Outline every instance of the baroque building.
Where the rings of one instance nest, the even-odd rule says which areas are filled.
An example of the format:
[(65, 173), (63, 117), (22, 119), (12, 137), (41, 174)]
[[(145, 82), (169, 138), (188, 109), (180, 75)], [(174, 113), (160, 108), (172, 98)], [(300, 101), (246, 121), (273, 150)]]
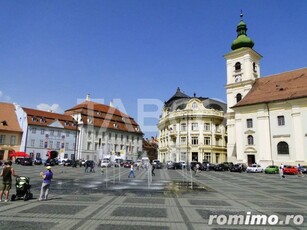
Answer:
[(227, 155), (228, 161), (248, 163), (246, 164), (258, 163), (264, 166), (275, 164), (289, 164), (306, 163), (307, 159), (307, 68), (293, 70), (260, 78), (260, 59), (263, 57), (253, 49), (254, 43), (247, 35), (247, 26), (243, 19), (243, 14), (237, 27), (237, 37), (233, 42), (231, 46), (232, 51), (228, 53), (224, 56), (226, 60), (227, 78), (226, 90), (227, 96), (227, 126), (228, 134)]
[(180, 161), (185, 161), (188, 163), (192, 161), (219, 163), (227, 160), (226, 148), (227, 144), (227, 137), (226, 132), (224, 114), (226, 111), (226, 104), (220, 101), (208, 98), (192, 96), (194, 97), (191, 97), (185, 94), (178, 88), (176, 92), (165, 104), (158, 125), (159, 135), (158, 139), (159, 141), (158, 158), (161, 162), (165, 162), (169, 160), (177, 162)]
[(108, 158), (113, 159), (118, 158), (136, 160), (143, 150), (142, 151), (143, 139), (143, 134), (139, 126), (133, 118), (113, 107), (95, 102), (91, 101), (88, 94), (84, 102), (83, 102), (65, 111), (65, 114), (71, 116), (76, 120), (78, 133), (76, 152), (76, 159), (81, 159), (98, 161), (99, 159)]
[(16, 104), (16, 114), (19, 124), (23, 131), (22, 139), (20, 145), (20, 150), (28, 153), (33, 159), (38, 158), (45, 160), (50, 157), (53, 158), (57, 157), (62, 158), (73, 158), (75, 151), (75, 144), (77, 132), (76, 131), (75, 122), (71, 116), (52, 112), (43, 111), (35, 109), (21, 107)]

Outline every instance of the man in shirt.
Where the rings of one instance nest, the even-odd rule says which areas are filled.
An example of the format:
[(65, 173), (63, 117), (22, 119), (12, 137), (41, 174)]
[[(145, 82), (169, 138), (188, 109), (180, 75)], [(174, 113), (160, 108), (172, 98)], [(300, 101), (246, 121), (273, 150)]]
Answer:
[(2, 200), (3, 193), (5, 193), (5, 201), (6, 203), (9, 199), (9, 193), (11, 188), (12, 182), (12, 176), (18, 177), (17, 176), (12, 166), (12, 162), (10, 161), (6, 162), (5, 161), (5, 165), (1, 172), (0, 176), (4, 177), (3, 178), (2, 186), (2, 190), (0, 192), (0, 203)]

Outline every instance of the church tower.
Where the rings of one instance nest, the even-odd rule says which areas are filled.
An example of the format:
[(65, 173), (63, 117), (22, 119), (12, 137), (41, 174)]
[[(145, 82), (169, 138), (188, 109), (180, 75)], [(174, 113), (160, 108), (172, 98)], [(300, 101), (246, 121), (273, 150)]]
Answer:
[(241, 11), (240, 17), (240, 21), (237, 27), (237, 37), (232, 43), (231, 47), (232, 51), (224, 56), (226, 60), (227, 76), (226, 90), (227, 98), (227, 122), (228, 138), (227, 153), (229, 161), (236, 161), (236, 143), (235, 139), (236, 135), (235, 128), (235, 115), (232, 107), (238, 103), (251, 89), (255, 80), (260, 77), (260, 65), (259, 63), (262, 56), (253, 49), (254, 43), (251, 38), (247, 37), (247, 28), (246, 24), (243, 20), (243, 15)]

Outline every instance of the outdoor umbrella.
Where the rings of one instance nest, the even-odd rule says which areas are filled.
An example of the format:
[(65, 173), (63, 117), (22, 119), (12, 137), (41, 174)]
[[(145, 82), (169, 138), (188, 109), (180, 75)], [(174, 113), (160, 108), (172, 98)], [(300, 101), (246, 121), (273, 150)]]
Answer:
[(30, 157), (30, 155), (25, 152), (11, 152), (10, 154), (9, 152), (9, 157), (16, 157), (14, 158), (19, 157)]

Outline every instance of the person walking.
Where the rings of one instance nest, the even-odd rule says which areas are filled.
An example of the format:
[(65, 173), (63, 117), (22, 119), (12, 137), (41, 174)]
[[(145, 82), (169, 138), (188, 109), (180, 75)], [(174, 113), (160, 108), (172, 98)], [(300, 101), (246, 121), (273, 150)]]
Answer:
[(154, 169), (155, 171), (155, 165), (153, 164), (151, 165), (152, 169), (151, 170), (152, 176), (155, 176)]
[(299, 163), (298, 165), (298, 175), (296, 176), (300, 177), (304, 177), (303, 173), (302, 172), (303, 169), (301, 165)]
[(39, 200), (39, 201), (46, 200), (48, 199), (49, 191), (50, 186), (52, 178), (53, 178), (53, 172), (51, 170), (51, 166), (47, 166), (46, 169), (48, 169), (44, 172), (41, 172), (40, 175), (43, 179)]
[(12, 166), (12, 162), (10, 161), (4, 163), (4, 166), (1, 172), (0, 176), (4, 177), (3, 178), (2, 183), (2, 188), (0, 192), (0, 203), (2, 200), (3, 195), (5, 192), (5, 202), (8, 202), (9, 198), (9, 193), (11, 188), (12, 182), (12, 176), (18, 177), (15, 173), (15, 172)]
[(196, 175), (199, 171), (200, 170), (200, 166), (198, 162), (195, 167), (195, 177)]
[(285, 178), (283, 168), (284, 170), (284, 167), (282, 163), (281, 166), (279, 168), (279, 174), (281, 179), (284, 178)]
[(85, 163), (85, 173), (88, 173), (89, 163), (87, 160)]
[(132, 164), (130, 168), (130, 173), (129, 173), (128, 177), (129, 179), (132, 175), (134, 179), (135, 177), (134, 171), (134, 167)]

